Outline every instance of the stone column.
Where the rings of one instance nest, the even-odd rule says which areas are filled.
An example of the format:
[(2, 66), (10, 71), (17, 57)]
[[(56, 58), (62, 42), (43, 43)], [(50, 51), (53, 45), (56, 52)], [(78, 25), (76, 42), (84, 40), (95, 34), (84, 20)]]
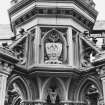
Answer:
[(76, 56), (75, 54), (76, 58), (76, 66), (79, 67), (80, 65), (80, 51), (79, 53), (80, 49), (80, 44), (79, 46), (80, 42), (79, 33), (77, 31), (76, 36)]
[(40, 57), (39, 59), (40, 56), (40, 53), (42, 53), (38, 50), (40, 50), (40, 30), (39, 26), (36, 26), (36, 31), (35, 35), (36, 33), (35, 38), (35, 64), (39, 64), (40, 60), (39, 62)]
[(103, 91), (104, 103), (105, 105), (105, 76), (101, 78), (103, 87)]
[(103, 40), (101, 48), (104, 50), (105, 50), (105, 32), (102, 33)]
[(73, 66), (73, 46), (72, 33), (72, 28), (70, 26), (68, 29), (67, 40), (68, 38), (68, 64), (71, 66)]
[(8, 63), (2, 63), (0, 60), (0, 105), (4, 105), (5, 100), (6, 90), (7, 78), (10, 73), (12, 69), (11, 70), (12, 65), (11, 68)]

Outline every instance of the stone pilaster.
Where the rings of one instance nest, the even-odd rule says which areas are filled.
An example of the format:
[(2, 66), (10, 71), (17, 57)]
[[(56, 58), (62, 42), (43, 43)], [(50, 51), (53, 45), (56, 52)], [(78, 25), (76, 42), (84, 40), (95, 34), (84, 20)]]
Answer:
[(68, 29), (67, 39), (68, 37), (68, 64), (71, 66), (73, 66), (73, 55), (74, 57), (73, 52), (73, 47), (72, 34), (72, 28), (70, 26)]
[(104, 105), (105, 103), (105, 77), (103, 78), (101, 78), (103, 87), (103, 91), (104, 101)]
[(99, 70), (98, 71), (98, 72), (102, 81), (103, 91), (104, 105), (105, 103), (105, 66), (104, 66)]
[(11, 71), (13, 66), (8, 64), (9, 63), (5, 63), (0, 61), (0, 105), (4, 105), (5, 100), (6, 90), (7, 78)]
[(35, 64), (39, 64), (40, 51), (40, 48), (39, 50), (40, 47), (39, 48), (40, 45), (40, 29), (37, 25), (36, 27), (36, 31), (35, 42)]

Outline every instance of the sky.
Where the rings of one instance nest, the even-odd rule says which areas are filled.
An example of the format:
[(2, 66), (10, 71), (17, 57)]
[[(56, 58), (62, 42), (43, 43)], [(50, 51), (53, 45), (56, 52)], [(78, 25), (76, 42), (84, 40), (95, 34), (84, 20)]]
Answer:
[[(10, 6), (10, 2), (9, 4), (10, 0), (0, 0), (0, 24), (9, 24), (9, 20), (8, 13), (7, 11)], [(96, 8), (95, 6), (96, 10), (99, 12), (97, 19), (98, 20), (105, 20), (105, 0), (94, 0), (95, 4), (96, 2)]]

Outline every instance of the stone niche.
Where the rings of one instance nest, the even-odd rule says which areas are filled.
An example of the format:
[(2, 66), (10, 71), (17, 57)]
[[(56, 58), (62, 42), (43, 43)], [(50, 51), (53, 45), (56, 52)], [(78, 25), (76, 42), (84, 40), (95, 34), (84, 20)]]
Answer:
[(43, 54), (42, 55), (42, 62), (45, 64), (62, 64), (66, 62), (67, 58), (67, 50), (66, 45), (67, 43), (65, 35), (67, 30), (65, 29), (62, 30), (64, 31), (59, 31), (61, 30), (56, 28), (52, 28), (50, 29), (49, 29), (45, 32), (41, 32), (44, 33), (40, 36), (42, 36), (41, 43), (41, 49)]

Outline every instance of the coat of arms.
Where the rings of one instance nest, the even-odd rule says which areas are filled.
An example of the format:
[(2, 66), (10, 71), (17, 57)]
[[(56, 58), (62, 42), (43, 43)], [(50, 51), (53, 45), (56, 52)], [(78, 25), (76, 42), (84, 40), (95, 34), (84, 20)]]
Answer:
[(62, 62), (63, 61), (59, 61), (59, 58), (61, 54), (62, 50), (62, 44), (61, 43), (57, 43), (51, 42), (53, 43), (46, 43), (45, 48), (46, 48), (46, 52), (48, 56), (49, 60), (45, 61), (45, 63), (50, 64), (61, 64)]

